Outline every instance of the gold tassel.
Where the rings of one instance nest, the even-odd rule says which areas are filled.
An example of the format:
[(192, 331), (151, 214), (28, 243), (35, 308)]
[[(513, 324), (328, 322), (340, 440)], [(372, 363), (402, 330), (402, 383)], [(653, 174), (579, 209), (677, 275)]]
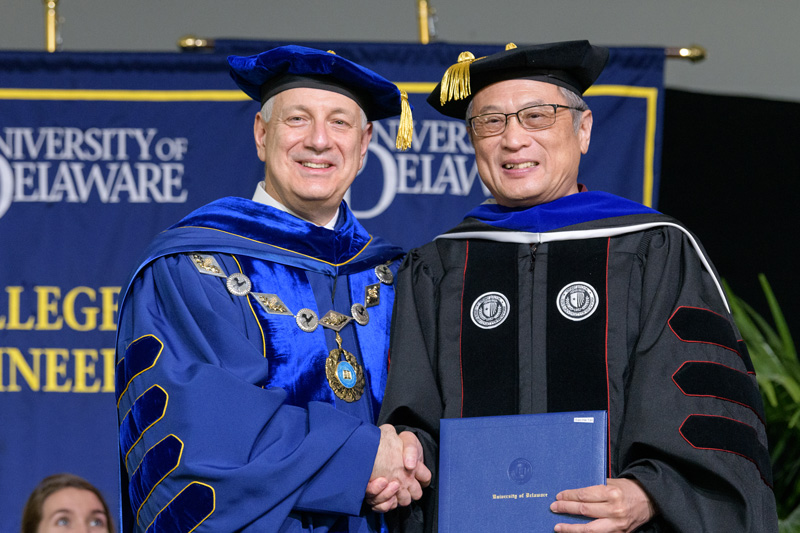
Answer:
[(408, 102), (408, 96), (406, 92), (401, 90), (401, 112), (396, 141), (396, 148), (402, 151), (406, 150), (411, 146), (413, 134), (413, 123), (411, 107)]
[(465, 51), (460, 54), (458, 58), (458, 62), (447, 69), (441, 81), (440, 103), (443, 107), (448, 101), (464, 99), (471, 94), (469, 68), (475, 57), (471, 52)]
[(505, 48), (506, 51), (517, 48), (517, 45), (512, 42), (510, 43), (508, 43)]

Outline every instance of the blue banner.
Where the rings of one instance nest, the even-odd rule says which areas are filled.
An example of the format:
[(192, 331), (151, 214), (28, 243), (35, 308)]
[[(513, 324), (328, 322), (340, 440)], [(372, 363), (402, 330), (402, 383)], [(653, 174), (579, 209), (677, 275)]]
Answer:
[[(259, 106), (239, 92), (227, 74), (226, 54), (253, 54), (285, 42), (218, 42), (215, 53), (151, 54), (103, 53), (0, 53), (0, 332), (0, 531), (16, 530), (26, 497), (41, 478), (60, 471), (77, 473), (97, 485), (116, 508), (118, 464), (114, 396), (114, 335), (119, 292), (140, 253), (155, 234), (206, 202), (225, 196), (251, 196), (264, 170), (256, 155), (251, 126)], [(488, 197), (477, 173), (464, 122), (444, 118), (428, 106), (424, 99), (462, 51), (469, 50), (478, 57), (499, 51), (503, 46), (437, 44), (341, 43), (303, 43), (336, 53), (376, 70), (406, 90), (415, 109), (413, 148), (401, 153), (395, 147), (396, 119), (376, 123), (366, 162), (347, 199), (368, 230), (407, 248), (422, 244), (457, 223), (467, 211)], [(593, 190), (605, 190), (655, 207), (660, 163), (663, 49), (612, 48), (608, 67), (585, 97), (595, 116), (590, 150), (581, 163), (580, 181)]]

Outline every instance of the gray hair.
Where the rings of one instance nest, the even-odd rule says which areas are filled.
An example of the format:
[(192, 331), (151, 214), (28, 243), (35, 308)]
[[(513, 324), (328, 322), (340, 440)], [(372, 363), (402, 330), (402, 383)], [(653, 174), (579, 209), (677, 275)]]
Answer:
[(583, 112), (589, 109), (589, 108), (584, 99), (576, 93), (563, 87), (559, 86), (558, 88), (561, 94), (567, 102), (567, 105), (574, 109), (570, 109), (573, 119), (573, 126), (576, 133), (578, 132), (582, 118)]
[[(577, 133), (579, 129), (583, 113), (585, 111), (589, 109), (589, 107), (581, 96), (566, 88), (558, 86), (559, 91), (569, 107), (575, 109), (570, 109), (570, 113), (572, 114), (574, 131)], [(469, 120), (472, 114), (474, 99), (472, 99), (468, 106), (465, 119), (467, 122), (467, 126), (469, 126)]]
[[(269, 122), (271, 118), (275, 97), (278, 95), (274, 95), (267, 100), (263, 105), (261, 109), (261, 116), (265, 123)], [(359, 109), (361, 117), (361, 126), (362, 130), (365, 129), (368, 122), (367, 117), (363, 109), (359, 105)]]

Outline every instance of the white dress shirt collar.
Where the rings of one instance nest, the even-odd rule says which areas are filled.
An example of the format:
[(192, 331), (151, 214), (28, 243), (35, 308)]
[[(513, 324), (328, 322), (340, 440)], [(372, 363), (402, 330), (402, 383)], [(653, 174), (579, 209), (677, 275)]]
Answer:
[[(264, 204), (292, 215), (303, 220), (313, 223), (301, 217), (273, 198), (264, 188), (264, 182), (260, 181), (257, 185), (255, 192), (252, 199), (253, 201)], [(333, 231), (335, 227), (339, 213), (339, 209), (337, 209), (336, 213), (329, 222), (320, 226)]]

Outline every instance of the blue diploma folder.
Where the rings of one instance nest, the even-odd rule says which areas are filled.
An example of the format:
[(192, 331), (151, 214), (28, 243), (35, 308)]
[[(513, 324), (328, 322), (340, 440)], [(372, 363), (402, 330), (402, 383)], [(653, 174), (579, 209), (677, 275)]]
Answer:
[(589, 522), (585, 517), (552, 513), (549, 507), (561, 490), (605, 484), (607, 475), (607, 417), (605, 411), (569, 412), (453, 419), (442, 419), (440, 427), (440, 448), (438, 532), (445, 533), (488, 532), (552, 532), (554, 524)]

